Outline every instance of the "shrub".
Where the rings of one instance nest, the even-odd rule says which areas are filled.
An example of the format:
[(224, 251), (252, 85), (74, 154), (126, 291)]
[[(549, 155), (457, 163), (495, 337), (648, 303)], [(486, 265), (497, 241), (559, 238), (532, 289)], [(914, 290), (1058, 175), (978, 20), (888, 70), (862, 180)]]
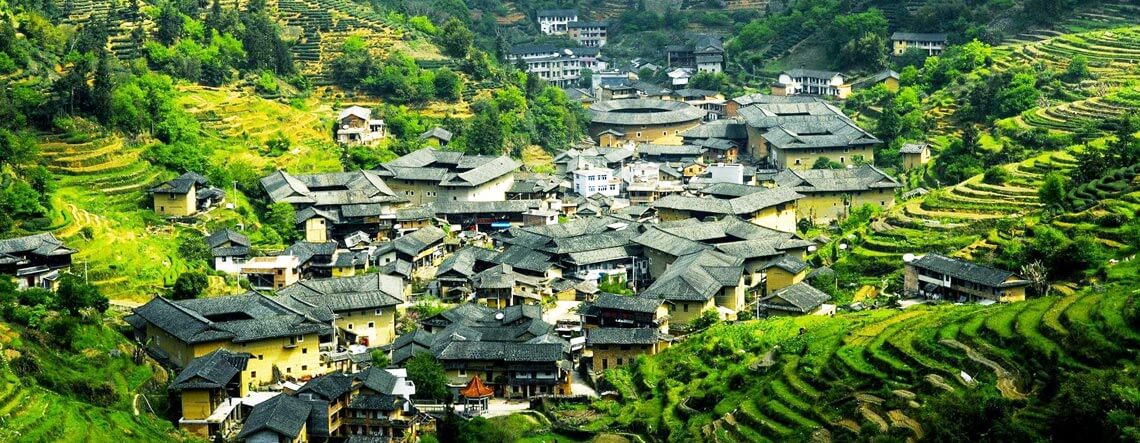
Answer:
[(1006, 169), (999, 165), (997, 166), (992, 166), (985, 171), (983, 178), (983, 183), (994, 185), (1000, 185), (1005, 183), (1010, 178), (1010, 174)]

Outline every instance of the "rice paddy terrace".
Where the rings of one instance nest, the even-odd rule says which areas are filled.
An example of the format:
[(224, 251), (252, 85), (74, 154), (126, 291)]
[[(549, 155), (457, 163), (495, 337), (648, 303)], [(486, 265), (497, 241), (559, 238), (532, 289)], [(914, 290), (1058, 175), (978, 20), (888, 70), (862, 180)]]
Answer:
[[(1140, 342), (1140, 330), (1122, 316), (1123, 308), (1135, 294), (1111, 290), (1107, 293), (1044, 297), (1017, 304), (984, 306), (918, 306), (903, 310), (880, 310), (838, 315), (832, 318), (811, 317), (783, 318), (716, 327), (632, 368), (607, 373), (624, 402), (597, 405), (610, 415), (590, 425), (596, 428), (631, 426), (658, 437), (679, 440), (710, 437), (719, 442), (803, 441), (826, 430), (834, 441), (849, 440), (868, 426), (883, 432), (896, 428), (916, 439), (928, 432), (916, 418), (924, 402), (942, 392), (969, 389), (993, 390), (1007, 399), (1020, 402), (1032, 397), (1040, 387), (1031, 374), (1063, 368), (1077, 370), (1134, 357)], [(1078, 334), (1111, 344), (1110, 356), (1093, 355), (1072, 336)], [(1033, 419), (1044, 414), (1029, 401), (1018, 416), (1042, 430), (1045, 424)]]

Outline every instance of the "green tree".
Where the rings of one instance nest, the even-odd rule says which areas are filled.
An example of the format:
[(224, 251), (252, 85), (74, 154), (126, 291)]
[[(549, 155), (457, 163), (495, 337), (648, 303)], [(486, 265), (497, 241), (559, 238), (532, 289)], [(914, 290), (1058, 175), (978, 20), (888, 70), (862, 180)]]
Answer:
[(93, 309), (96, 313), (101, 314), (109, 308), (109, 300), (101, 294), (98, 288), (85, 282), (82, 278), (71, 274), (65, 274), (61, 277), (57, 293), (57, 299), (61, 309), (72, 315), (78, 315), (82, 310)]
[(208, 279), (206, 275), (196, 272), (183, 272), (176, 280), (172, 288), (171, 297), (176, 300), (182, 300), (195, 299), (202, 295), (209, 286)]
[(300, 237), (300, 233), (297, 229), (295, 220), (296, 216), (295, 210), (289, 203), (282, 202), (270, 204), (264, 218), (263, 223), (279, 234), (286, 243), (291, 243)]
[(462, 97), (463, 89), (464, 86), (461, 78), (455, 72), (445, 67), (440, 69), (435, 73), (434, 82), (434, 88), (437, 98), (447, 100), (457, 100)]
[(1055, 209), (1063, 209), (1066, 201), (1066, 195), (1067, 181), (1060, 173), (1052, 172), (1046, 175), (1042, 184), (1038, 191), (1039, 200), (1048, 208)]
[(843, 165), (830, 159), (826, 157), (819, 157), (812, 166), (812, 169), (842, 169)]
[(179, 243), (178, 247), (179, 255), (185, 260), (189, 262), (195, 262), (209, 264), (212, 258), (211, 251), (203, 238), (194, 234), (190, 235), (183, 235), (179, 237)]
[(465, 133), (467, 137), (467, 148), (470, 153), (492, 155), (501, 153), (503, 149), (504, 135), (499, 108), (496, 104), (488, 101), (476, 102), (477, 110), (469, 131)]
[(728, 80), (724, 73), (700, 72), (692, 77), (689, 82), (688, 87), (695, 89), (701, 89), (715, 91), (721, 91), (726, 85)]
[(184, 20), (174, 1), (170, 0), (163, 3), (160, 8), (159, 14), (156, 20), (157, 28), (156, 35), (156, 39), (160, 42), (167, 45), (171, 45), (182, 36), (183, 32)]
[(995, 165), (987, 169), (983, 177), (983, 182), (988, 184), (999, 185), (1003, 184), (1010, 178), (1010, 174), (1006, 169), (999, 165)]
[(856, 39), (848, 41), (840, 48), (839, 57), (842, 63), (849, 66), (860, 66), (872, 70), (878, 70), (887, 66), (888, 57), (887, 54), (887, 43), (885, 37), (876, 33), (868, 32)]
[(1086, 56), (1078, 54), (1069, 59), (1069, 62), (1062, 77), (1067, 82), (1075, 83), (1091, 77), (1091, 73), (1088, 64), (1088, 59)]
[(444, 22), (439, 38), (439, 43), (444, 53), (454, 58), (463, 58), (467, 57), (474, 39), (474, 35), (462, 21), (457, 18), (453, 17)]
[(100, 51), (92, 91), (92, 111), (96, 118), (102, 123), (106, 124), (110, 122), (112, 110), (112, 95), (114, 87), (111, 70), (111, 56), (108, 51), (104, 50)]
[(407, 361), (406, 365), (408, 376), (416, 385), (416, 393), (418, 397), (428, 398), (450, 404), (452, 399), (448, 384), (447, 376), (440, 361), (430, 354), (426, 353), (419, 353)]
[(387, 352), (380, 349), (375, 349), (370, 352), (372, 366), (375, 368), (385, 368), (389, 366), (391, 362), (391, 360)]

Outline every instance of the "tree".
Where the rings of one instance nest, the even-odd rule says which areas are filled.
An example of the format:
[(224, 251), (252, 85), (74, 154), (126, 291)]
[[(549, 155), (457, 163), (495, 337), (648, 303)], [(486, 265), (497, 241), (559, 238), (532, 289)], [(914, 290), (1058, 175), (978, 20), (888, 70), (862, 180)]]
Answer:
[(195, 299), (202, 295), (209, 286), (208, 278), (204, 274), (196, 272), (186, 272), (179, 275), (172, 289), (171, 295), (174, 300), (182, 300)]
[(839, 57), (842, 63), (851, 66), (859, 66), (873, 70), (878, 70), (887, 66), (888, 59), (887, 54), (887, 43), (884, 36), (875, 33), (867, 32), (857, 39), (851, 40), (846, 43), (840, 48)]
[(986, 170), (983, 177), (983, 182), (987, 184), (998, 185), (1004, 184), (1010, 178), (1010, 174), (1006, 169), (999, 165), (995, 165)]
[(184, 235), (179, 238), (178, 253), (185, 261), (192, 262), (208, 263), (212, 260), (212, 255), (211, 251), (203, 238), (197, 235)]
[(1060, 173), (1052, 172), (1046, 175), (1042, 184), (1038, 191), (1039, 200), (1048, 208), (1053, 209), (1063, 209), (1066, 199), (1066, 180)]
[(109, 308), (109, 300), (101, 294), (98, 288), (83, 281), (80, 277), (70, 274), (65, 274), (61, 277), (57, 293), (57, 298), (60, 308), (72, 315), (77, 315), (85, 309), (92, 309), (97, 313), (101, 314)]
[(723, 73), (701, 72), (692, 77), (689, 82), (688, 87), (695, 89), (701, 89), (715, 91), (721, 91), (727, 83), (727, 76)]
[(406, 365), (408, 377), (416, 384), (416, 395), (450, 404), (452, 399), (448, 384), (447, 376), (441, 363), (433, 355), (426, 353), (419, 353), (408, 360)]
[(1079, 82), (1090, 77), (1091, 75), (1088, 64), (1088, 58), (1083, 55), (1075, 55), (1070, 60), (1062, 77), (1065, 81), (1073, 83)]
[(453, 17), (445, 22), (439, 37), (439, 43), (444, 53), (454, 58), (465, 58), (468, 54), (474, 39), (474, 35), (460, 19)]
[(475, 107), (477, 111), (467, 135), (467, 145), (469, 153), (492, 155), (499, 154), (503, 151), (504, 133), (500, 119), (500, 112), (497, 104), (487, 101), (477, 102)]
[(842, 165), (826, 157), (820, 157), (813, 163), (812, 169), (841, 169), (844, 167)]
[(705, 329), (714, 325), (720, 321), (719, 313), (714, 309), (709, 309), (702, 312), (699, 317), (693, 320), (691, 324), (692, 328), (695, 330)]
[(370, 354), (373, 368), (385, 368), (389, 366), (391, 362), (391, 360), (387, 352), (380, 349), (373, 349)]
[(100, 53), (96, 70), (92, 91), (92, 111), (96, 118), (102, 123), (106, 124), (110, 122), (112, 110), (112, 95), (114, 87), (111, 71), (109, 51), (103, 50)]
[(439, 69), (436, 73), (433, 81), (436, 97), (445, 100), (457, 100), (462, 96), (463, 90), (463, 84), (462, 80), (458, 75), (448, 68), (444, 67)]
[(161, 7), (156, 22), (158, 28), (156, 34), (156, 39), (160, 42), (166, 45), (171, 45), (182, 36), (184, 23), (182, 15), (173, 1), (166, 1)]
[(1043, 296), (1048, 296), (1051, 288), (1048, 278), (1048, 270), (1041, 260), (1037, 260), (1021, 266), (1021, 275), (1027, 279), (1031, 283), (1031, 287), (1035, 290), (1036, 294)]
[(278, 202), (270, 205), (263, 220), (264, 224), (271, 228), (282, 237), (284, 242), (291, 243), (300, 237), (297, 229), (295, 220), (296, 214), (295, 210), (289, 203), (283, 202)]

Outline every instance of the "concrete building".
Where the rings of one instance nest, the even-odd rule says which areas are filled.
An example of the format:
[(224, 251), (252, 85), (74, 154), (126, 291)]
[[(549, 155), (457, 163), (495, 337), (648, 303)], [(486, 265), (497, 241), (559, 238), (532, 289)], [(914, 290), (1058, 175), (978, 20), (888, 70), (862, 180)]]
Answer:
[(214, 260), (213, 266), (215, 270), (234, 275), (239, 274), (243, 265), (251, 256), (251, 250), (249, 238), (226, 227), (206, 237), (205, 242), (210, 249)]
[(567, 24), (569, 37), (576, 42), (579, 46), (588, 47), (602, 47), (606, 44), (608, 31), (608, 23), (604, 21), (578, 21)]
[(909, 49), (916, 49), (926, 52), (928, 56), (933, 56), (940, 55), (945, 48), (948, 42), (948, 35), (945, 33), (919, 33), (895, 32), (890, 36), (892, 52), (892, 55), (897, 57), (905, 54)]
[(805, 69), (793, 69), (779, 74), (777, 83), (772, 85), (772, 94), (779, 96), (808, 95), (832, 97), (839, 99), (846, 99), (851, 92), (851, 86), (845, 83), (843, 75), (837, 72)]
[(613, 176), (613, 171), (607, 168), (600, 168), (586, 167), (588, 168), (573, 171), (573, 191), (581, 196), (588, 197), (597, 193), (611, 197), (616, 197), (622, 192), (622, 185), (621, 180)]
[(567, 34), (571, 23), (576, 23), (579, 19), (577, 9), (552, 9), (550, 10), (539, 10), (536, 14), (536, 20), (542, 33), (548, 35), (563, 35)]
[(525, 64), (525, 71), (536, 75), (551, 84), (561, 88), (570, 88), (578, 85), (581, 79), (583, 69), (588, 69), (595, 72), (605, 70), (607, 66), (605, 59), (600, 53), (600, 48), (596, 46), (562, 47), (543, 44), (523, 44), (513, 46), (507, 56), (508, 62)]

